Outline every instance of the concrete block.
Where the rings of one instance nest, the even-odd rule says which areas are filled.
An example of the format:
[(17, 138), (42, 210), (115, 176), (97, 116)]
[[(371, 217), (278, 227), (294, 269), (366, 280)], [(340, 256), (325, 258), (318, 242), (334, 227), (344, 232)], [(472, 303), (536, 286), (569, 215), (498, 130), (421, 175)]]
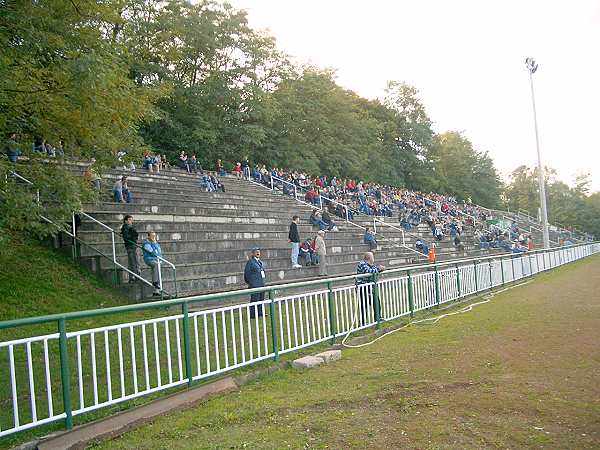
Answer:
[(316, 358), (319, 358), (323, 360), (323, 362), (328, 363), (328, 362), (340, 360), (342, 356), (341, 354), (341, 350), (329, 350), (315, 355)]
[(306, 356), (301, 358), (297, 359), (292, 362), (292, 367), (294, 368), (303, 369), (316, 367), (324, 362), (323, 358), (319, 358), (312, 356)]

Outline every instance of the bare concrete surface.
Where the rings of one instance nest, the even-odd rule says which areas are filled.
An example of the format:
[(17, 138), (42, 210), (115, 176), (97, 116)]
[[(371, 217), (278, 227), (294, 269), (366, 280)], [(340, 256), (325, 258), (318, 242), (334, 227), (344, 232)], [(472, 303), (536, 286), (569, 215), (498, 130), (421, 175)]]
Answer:
[(340, 360), (342, 356), (341, 351), (342, 350), (329, 350), (315, 355), (315, 357), (319, 358), (323, 360), (323, 362), (328, 363), (334, 361)]
[(134, 409), (122, 412), (108, 418), (78, 427), (71, 431), (63, 433), (40, 442), (38, 446), (38, 450), (49, 450), (82, 449), (94, 441), (116, 436), (150, 421), (154, 418), (174, 410), (181, 410), (192, 406), (200, 401), (221, 393), (236, 390), (238, 387), (231, 376), (209, 384), (174, 394), (166, 398), (160, 399)]
[(297, 359), (292, 362), (292, 367), (300, 369), (311, 368), (315, 367), (323, 363), (323, 359), (312, 356), (307, 356)]

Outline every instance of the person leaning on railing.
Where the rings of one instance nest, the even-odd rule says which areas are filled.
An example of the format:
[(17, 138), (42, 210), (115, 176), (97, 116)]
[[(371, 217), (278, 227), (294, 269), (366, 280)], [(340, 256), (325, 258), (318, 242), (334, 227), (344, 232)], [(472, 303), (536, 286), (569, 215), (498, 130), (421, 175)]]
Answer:
[[(372, 290), (372, 285), (367, 285), (374, 280), (370, 277), (364, 277), (356, 280), (357, 288), (361, 306), (361, 319), (360, 326), (367, 324), (367, 312), (370, 304), (375, 312), (375, 305)], [(382, 265), (375, 265), (374, 260), (374, 256), (372, 252), (366, 252), (363, 259), (357, 264), (357, 274), (370, 274), (374, 275), (381, 272), (386, 268)]]
[(143, 252), (144, 262), (151, 268), (152, 276), (152, 284), (155, 288), (152, 296), (160, 296), (159, 271), (159, 259), (162, 255), (161, 247), (157, 240), (156, 232), (150, 231), (148, 233), (148, 238), (144, 240), (142, 248)]
[[(133, 225), (134, 217), (130, 215), (126, 215), (123, 220), (123, 224), (121, 228), (121, 232), (128, 259), (128, 269), (135, 274), (140, 275), (140, 269), (139, 267), (137, 249), (138, 233), (136, 229)], [(129, 284), (137, 281), (136, 277), (131, 273), (129, 273)]]

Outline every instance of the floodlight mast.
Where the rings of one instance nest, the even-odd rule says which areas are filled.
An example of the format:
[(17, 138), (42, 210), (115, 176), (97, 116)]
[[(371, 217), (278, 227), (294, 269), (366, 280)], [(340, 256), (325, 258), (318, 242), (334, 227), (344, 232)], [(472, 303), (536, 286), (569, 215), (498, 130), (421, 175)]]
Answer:
[(530, 75), (530, 81), (533, 112), (535, 134), (536, 142), (538, 166), (538, 180), (540, 200), (541, 210), (541, 217), (543, 232), (543, 244), (544, 248), (550, 248), (549, 232), (545, 186), (545, 178), (541, 160), (538, 131), (536, 107), (535, 100), (533, 80), (533, 75), (539, 67), (533, 58), (526, 58), (525, 63)]

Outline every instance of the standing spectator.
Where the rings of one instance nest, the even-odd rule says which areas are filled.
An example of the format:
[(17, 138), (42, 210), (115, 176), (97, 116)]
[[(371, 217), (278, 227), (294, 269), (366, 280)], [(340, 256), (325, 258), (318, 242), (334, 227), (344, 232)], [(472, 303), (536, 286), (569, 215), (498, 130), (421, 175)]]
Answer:
[[(361, 306), (361, 321), (359, 325), (364, 327), (368, 322), (368, 311), (371, 307), (375, 312), (375, 306), (372, 294), (372, 287), (373, 277), (364, 277), (356, 280), (357, 287)], [(363, 259), (357, 264), (357, 274), (376, 274), (384, 270), (386, 267), (379, 265), (375, 265), (374, 260), (374, 256), (372, 252), (366, 252)]]
[(289, 229), (288, 239), (291, 244), (291, 256), (292, 268), (299, 268), (303, 267), (298, 263), (299, 250), (300, 244), (300, 238), (298, 230), (299, 217), (297, 215), (293, 215), (291, 223)]
[(195, 154), (193, 154), (187, 161), (189, 168), (190, 172), (197, 173), (198, 171), (198, 162)]
[(113, 186), (113, 191), (115, 202), (128, 203), (132, 203), (132, 196), (127, 184), (127, 177), (123, 176), (120, 180), (117, 180)]
[[(128, 269), (135, 274), (140, 275), (137, 251), (138, 232), (133, 225), (133, 217), (130, 215), (126, 215), (123, 220), (123, 224), (121, 228), (121, 232), (128, 257)], [(129, 277), (129, 283), (135, 282), (136, 278), (130, 272)]]
[[(261, 253), (259, 248), (253, 248), (250, 257), (245, 266), (244, 275), (244, 280), (248, 285), (249, 288), (257, 288), (265, 286), (265, 268), (264, 264), (260, 259), (260, 255)], [(250, 307), (250, 317), (253, 318), (257, 315), (262, 318), (263, 312), (262, 304), (254, 306), (255, 308)], [(252, 303), (264, 301), (264, 292), (257, 293), (251, 294), (250, 299)]]
[(150, 267), (152, 275), (152, 284), (154, 288), (153, 296), (160, 296), (161, 288), (159, 280), (160, 280), (159, 271), (160, 271), (159, 258), (162, 257), (161, 246), (157, 241), (157, 237), (155, 231), (149, 231), (147, 235), (147, 239), (144, 241), (142, 246), (144, 262)]
[(363, 240), (365, 244), (369, 245), (369, 251), (373, 251), (377, 249), (378, 244), (376, 240), (375, 235), (371, 230), (370, 227), (366, 227), (366, 228)]
[(222, 159), (218, 159), (216, 165), (216, 171), (219, 176), (225, 176), (226, 174), (223, 164), (221, 160)]
[(250, 180), (250, 175), (251, 177), (250, 170), (250, 164), (247, 158), (246, 158), (243, 165), (243, 176), (246, 180)]
[(8, 159), (11, 163), (16, 164), (18, 158), (21, 154), (20, 146), (17, 141), (17, 133), (11, 133), (8, 140), (6, 142), (6, 151)]
[(326, 245), (324, 240), (325, 236), (325, 231), (321, 230), (317, 232), (317, 236), (315, 239), (315, 252), (318, 258), (319, 264), (319, 276), (327, 276), (327, 256)]
[(239, 162), (237, 162), (233, 170), (233, 172), (236, 176), (237, 178), (241, 178), (242, 176), (242, 170), (241, 163)]

